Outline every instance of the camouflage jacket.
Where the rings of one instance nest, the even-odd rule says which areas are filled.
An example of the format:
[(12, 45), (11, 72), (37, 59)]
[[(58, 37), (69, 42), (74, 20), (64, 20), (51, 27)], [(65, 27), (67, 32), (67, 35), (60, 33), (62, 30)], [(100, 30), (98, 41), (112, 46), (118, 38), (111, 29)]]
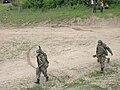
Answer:
[(37, 58), (37, 62), (39, 67), (42, 68), (40, 67), (44, 68), (42, 67), (47, 68), (48, 66), (48, 62), (46, 62), (45, 56), (42, 54), (40, 54), (36, 56)]
[(112, 50), (104, 43), (101, 45), (97, 45), (96, 51), (96, 55), (100, 56), (104, 55), (107, 56), (108, 54), (108, 52), (112, 54)]

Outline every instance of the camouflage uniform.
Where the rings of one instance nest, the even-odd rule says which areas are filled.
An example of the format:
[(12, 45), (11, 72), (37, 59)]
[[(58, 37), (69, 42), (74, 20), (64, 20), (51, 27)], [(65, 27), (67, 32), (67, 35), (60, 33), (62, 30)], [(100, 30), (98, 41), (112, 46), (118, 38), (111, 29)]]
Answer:
[(97, 2), (98, 1), (94, 0), (93, 7), (93, 13), (96, 13)]
[(44, 56), (47, 63), (49, 63), (48, 59), (47, 58), (47, 54), (45, 53), (41, 50), (41, 52)]
[(36, 82), (34, 83), (39, 83), (40, 79), (39, 79), (42, 72), (45, 78), (46, 76), (46, 81), (48, 81), (48, 77), (47, 73), (48, 63), (45, 58), (45, 56), (41, 53), (36, 56), (37, 60), (38, 66), (36, 69)]
[(97, 0), (94, 0), (93, 3), (93, 13), (96, 13), (97, 4)]
[(104, 6), (104, 2), (105, 1), (101, 0), (99, 1), (100, 11), (101, 12), (103, 12)]
[(108, 51), (111, 53), (112, 56), (113, 54), (110, 48), (104, 43), (100, 40), (99, 39), (98, 43), (101, 42), (101, 45), (97, 45), (96, 53), (99, 63), (100, 61), (101, 68), (101, 72), (105, 71), (104, 70), (105, 65), (104, 64), (106, 57), (108, 54), (107, 50)]

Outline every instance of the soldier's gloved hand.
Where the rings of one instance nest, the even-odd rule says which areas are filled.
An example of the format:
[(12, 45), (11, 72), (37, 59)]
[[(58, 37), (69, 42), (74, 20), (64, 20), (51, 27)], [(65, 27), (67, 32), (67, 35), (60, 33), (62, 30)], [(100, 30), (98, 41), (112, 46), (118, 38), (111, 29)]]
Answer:
[(113, 53), (111, 53), (111, 56), (113, 56)]

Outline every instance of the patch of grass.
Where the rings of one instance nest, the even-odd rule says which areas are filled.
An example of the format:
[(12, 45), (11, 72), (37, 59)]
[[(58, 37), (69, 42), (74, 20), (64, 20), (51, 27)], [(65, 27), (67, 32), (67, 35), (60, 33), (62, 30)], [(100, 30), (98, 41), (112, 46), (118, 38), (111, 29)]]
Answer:
[(110, 75), (115, 73), (116, 71), (111, 69), (106, 72), (104, 74), (99, 71), (95, 71), (90, 73), (89, 76), (92, 77), (100, 77)]
[(110, 84), (109, 87), (111, 87), (111, 90), (119, 90), (120, 89), (120, 85), (116, 84)]
[[(90, 90), (108, 90), (105, 88), (103, 88), (97, 85), (93, 85), (93, 83), (90, 87), (89, 86)], [(87, 88), (87, 90), (88, 90), (88, 89)]]
[(100, 17), (101, 18), (106, 18), (104, 19), (108, 18), (112, 18), (116, 16), (116, 17), (120, 17), (120, 5), (117, 6), (113, 8), (113, 7), (108, 8), (110, 9), (104, 9), (104, 12), (102, 13), (100, 13), (100, 10), (97, 10), (96, 16)]
[(99, 71), (95, 71), (93, 72), (92, 72), (89, 74), (91, 78), (92, 77), (99, 77), (104, 75)]
[(4, 24), (14, 25), (18, 25), (18, 26), (23, 24), (26, 25), (37, 23), (41, 22), (46, 21), (53, 23), (53, 22), (57, 22), (65, 20), (68, 20), (74, 17), (79, 17), (83, 19), (88, 18), (89, 18), (91, 14), (91, 10), (90, 9), (83, 6), (80, 6), (73, 9), (64, 7), (60, 8), (57, 8), (46, 10), (43, 12), (39, 9), (28, 9), (22, 10), (20, 13), (18, 9), (11, 6), (0, 6), (0, 13), (1, 11), (0, 18), (0, 22), (2, 22)]
[(56, 82), (52, 80), (49, 80), (49, 82), (47, 82), (47, 87), (50, 88), (55, 86), (56, 84)]
[(42, 87), (38, 86), (34, 86), (34, 87), (26, 89), (27, 90), (44, 90)]
[(79, 87), (85, 85), (87, 85), (89, 82), (85, 80), (82, 79), (80, 80), (79, 81), (67, 84), (64, 85), (64, 88), (72, 88)]
[(109, 70), (106, 74), (106, 75), (110, 75), (116, 73), (116, 71), (111, 69), (112, 70)]
[[(81, 19), (85, 19), (90, 18), (90, 17), (92, 14), (92, 8), (88, 8), (84, 6), (80, 5), (81, 6), (77, 6), (73, 8), (67, 7), (58, 8), (43, 10), (45, 11), (38, 9), (26, 9), (20, 10), (16, 7), (10, 6), (0, 6), (0, 23), (14, 26), (25, 26), (34, 24), (35, 25), (37, 23), (47, 21), (49, 23), (55, 23), (57, 22), (70, 20), (72, 18), (76, 17), (80, 17)], [(119, 17), (120, 15), (120, 6), (116, 6), (118, 7), (108, 9), (103, 12), (105, 13), (100, 13), (97, 9), (97, 13), (95, 14), (97, 17), (104, 18), (114, 17), (114, 15)]]
[(49, 82), (46, 82), (46, 85), (42, 87), (39, 85), (37, 85), (31, 88), (27, 88), (26, 90), (52, 90), (50, 89), (56, 85), (56, 82), (55, 81), (50, 79)]
[(113, 8), (108, 9), (107, 12), (107, 13), (110, 12), (114, 15), (119, 16), (120, 18), (120, 5), (117, 6)]
[(82, 90), (106, 90), (106, 88), (103, 88), (97, 85), (93, 84), (92, 84), (89, 82), (85, 80), (82, 79), (78, 81), (72, 83), (66, 84), (64, 86), (65, 89), (70, 89), (70, 88), (74, 90), (76, 88)]
[(114, 67), (120, 67), (120, 64), (119, 63), (115, 63), (110, 66)]

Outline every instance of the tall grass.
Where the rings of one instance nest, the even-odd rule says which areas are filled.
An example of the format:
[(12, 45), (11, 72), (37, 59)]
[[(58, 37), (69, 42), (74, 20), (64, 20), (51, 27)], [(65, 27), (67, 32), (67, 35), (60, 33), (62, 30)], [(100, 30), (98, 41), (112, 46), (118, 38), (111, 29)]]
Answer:
[(48, 21), (52, 23), (53, 22), (57, 22), (65, 20), (68, 20), (74, 17), (79, 17), (83, 19), (88, 18), (90, 17), (91, 13), (91, 9), (87, 8), (83, 6), (76, 7), (73, 9), (64, 7), (60, 8), (56, 8), (47, 10), (43, 12), (41, 11), (43, 10), (35, 9), (25, 9), (21, 12), (19, 12), (18, 13), (17, 8), (11, 8), (11, 6), (3, 7), (1, 5), (0, 10), (1, 14), (0, 15), (0, 22), (4, 24), (16, 25), (20, 25), (24, 24), (28, 25), (29, 24), (33, 24), (38, 23), (44, 21)]
[[(82, 5), (78, 5), (80, 6), (75, 6), (74, 8), (66, 7), (58, 8), (60, 7), (49, 9), (44, 9), (44, 11), (41, 9), (33, 9), (35, 8), (29, 9), (23, 9), (20, 13), (19, 10), (17, 7), (9, 6), (0, 6), (0, 23), (10, 25), (20, 26), (27, 25), (35, 24), (37, 23), (46, 21), (51, 23), (55, 23), (57, 22), (70, 20), (72, 18), (76, 17), (80, 17), (81, 19), (85, 19), (89, 18), (92, 14), (92, 9), (90, 8), (88, 8)], [(120, 17), (120, 6), (116, 6), (118, 7), (111, 8), (104, 11), (104, 13), (100, 13), (99, 9), (95, 15), (102, 18), (106, 18), (106, 17), (108, 18), (109, 13), (112, 14), (112, 18), (113, 17), (115, 16)]]

